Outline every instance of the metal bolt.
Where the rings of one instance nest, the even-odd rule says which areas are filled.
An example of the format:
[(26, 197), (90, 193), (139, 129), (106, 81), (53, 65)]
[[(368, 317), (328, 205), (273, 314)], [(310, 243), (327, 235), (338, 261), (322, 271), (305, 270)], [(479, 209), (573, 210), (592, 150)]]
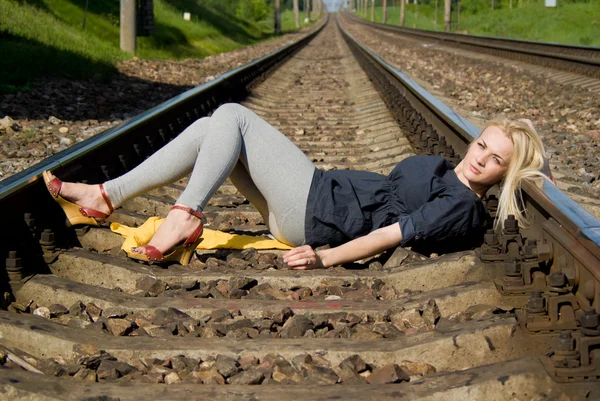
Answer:
[(21, 258), (18, 257), (16, 251), (9, 251), (9, 254), (5, 261), (6, 269), (7, 274), (10, 282), (14, 284), (14, 283), (19, 281), (23, 279), (23, 268)]
[(573, 351), (575, 348), (574, 339), (573, 339), (570, 331), (561, 331), (561, 332), (557, 340), (556, 350), (561, 351)]
[(596, 313), (596, 310), (592, 307), (588, 307), (583, 310), (583, 313), (580, 318), (580, 322), (582, 327), (588, 329), (597, 329), (600, 324), (600, 314)]
[(154, 151), (155, 147), (154, 146), (155, 143), (153, 138), (151, 136), (147, 135), (146, 137), (145, 135), (146, 140), (149, 145), (150, 149)]
[(158, 130), (158, 133), (161, 138), (164, 144), (168, 142), (168, 139), (163, 129), (162, 128)]
[(17, 257), (17, 252), (15, 251), (9, 251), (9, 253), (8, 257), (5, 262), (6, 264), (6, 270), (10, 272), (17, 272), (21, 270), (22, 268), (22, 263), (21, 258)]
[(484, 236), (484, 240), (485, 244), (490, 246), (494, 246), (499, 244), (499, 242), (496, 235), (495, 234), (494, 230), (487, 230)]
[(545, 311), (545, 300), (542, 296), (542, 291), (538, 290), (534, 290), (528, 300), (527, 311), (533, 313), (539, 313)]
[(144, 159), (146, 158), (142, 150), (142, 148), (138, 143), (134, 143), (133, 146), (135, 152), (138, 157), (143, 160)]
[(55, 236), (52, 230), (50, 229), (46, 229), (42, 232), (40, 242), (43, 242), (48, 245), (53, 244), (55, 241)]
[(32, 213), (24, 213), (24, 219), (26, 224), (30, 231), (34, 234), (36, 233), (36, 227), (35, 220)]
[(489, 209), (497, 209), (498, 205), (498, 199), (495, 195), (491, 195), (487, 198), (486, 207)]
[(558, 337), (555, 349), (553, 354), (551, 357), (554, 367), (572, 369), (577, 368), (581, 365), (579, 352), (574, 349), (576, 348), (574, 339), (569, 331), (562, 331)]
[(566, 278), (563, 272), (559, 271), (556, 271), (547, 276), (547, 280), (548, 286), (553, 287), (560, 287), (564, 286), (566, 282)]
[(107, 166), (105, 165), (101, 165), (101, 169), (106, 179), (109, 180), (111, 179), (111, 175)]
[(505, 275), (505, 276), (509, 276), (518, 277), (522, 276), (522, 272), (521, 265), (519, 262), (514, 261), (505, 263), (505, 269), (504, 267)]
[(505, 233), (510, 234), (515, 234), (519, 233), (518, 221), (516, 220), (514, 215), (508, 215), (508, 217), (504, 222), (504, 229)]
[(41, 237), (39, 242), (42, 248), (44, 261), (47, 263), (52, 263), (57, 258), (58, 254), (56, 250), (55, 239), (55, 235), (51, 229), (46, 229), (41, 233)]
[(123, 154), (119, 154), (118, 157), (121, 164), (125, 170), (125, 171), (129, 171), (129, 167), (128, 158)]
[(535, 239), (528, 239), (526, 243), (523, 248), (523, 250), (524, 256), (528, 258), (537, 256), (535, 252), (535, 251), (537, 247), (537, 240)]
[(434, 134), (438, 135), (437, 134), (434, 129), (430, 124), (427, 124), (425, 128), (425, 132), (429, 135)]

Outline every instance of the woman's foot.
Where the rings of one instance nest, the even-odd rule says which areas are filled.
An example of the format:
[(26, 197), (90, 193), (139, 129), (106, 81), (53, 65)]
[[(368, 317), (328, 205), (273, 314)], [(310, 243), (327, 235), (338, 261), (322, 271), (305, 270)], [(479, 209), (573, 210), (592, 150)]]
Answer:
[[(174, 208), (170, 211), (165, 219), (159, 227), (147, 246), (152, 246), (165, 255), (176, 246), (187, 240), (202, 223), (201, 219), (191, 214), (188, 211)], [(146, 254), (146, 248), (143, 246), (132, 248), (132, 253)], [(187, 206), (177, 204), (178, 207), (187, 208)]]
[[(101, 189), (99, 185), (91, 185), (78, 183), (62, 182), (62, 185), (60, 189), (60, 196), (69, 201), (83, 208), (96, 210), (108, 215), (112, 212), (111, 205), (109, 205), (102, 195)], [(50, 180), (56, 178), (52, 173), (47, 172)]]

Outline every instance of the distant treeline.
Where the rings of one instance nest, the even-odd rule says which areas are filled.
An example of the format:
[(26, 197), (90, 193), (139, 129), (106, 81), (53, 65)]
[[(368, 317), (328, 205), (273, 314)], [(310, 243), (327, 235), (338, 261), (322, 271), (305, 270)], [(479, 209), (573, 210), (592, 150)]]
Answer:
[[(200, 2), (211, 6), (217, 8), (225, 9), (239, 17), (244, 19), (248, 19), (254, 21), (261, 21), (273, 13), (274, 4), (274, 0), (200, 0)], [(293, 9), (293, 0), (281, 0), (281, 6), (282, 10), (289, 10)], [(302, 12), (304, 9), (304, 0), (299, 0), (299, 7)]]
[[(468, 13), (475, 14), (479, 12), (486, 12), (493, 8), (494, 10), (499, 9), (507, 9), (511, 7), (515, 8), (522, 5), (535, 4), (543, 5), (546, 0), (451, 0), (453, 10), (460, 5), (460, 9), (461, 13)], [(438, 7), (443, 8), (444, 0), (406, 0), (410, 4), (415, 4), (435, 7), (437, 2)], [(557, 3), (566, 4), (591, 4), (599, 0), (556, 0)], [(387, 6), (390, 7), (399, 6), (402, 0), (387, 0)], [(381, 7), (384, 0), (375, 0), (375, 7)], [(300, 0), (302, 4), (304, 0)]]

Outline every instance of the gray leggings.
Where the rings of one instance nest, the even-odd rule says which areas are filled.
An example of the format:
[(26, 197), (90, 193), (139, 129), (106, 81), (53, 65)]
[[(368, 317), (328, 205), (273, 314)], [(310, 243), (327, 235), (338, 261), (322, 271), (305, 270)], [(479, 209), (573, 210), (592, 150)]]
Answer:
[(115, 207), (134, 197), (153, 189), (169, 184), (191, 173), (188, 185), (176, 202), (201, 212), (213, 194), (228, 176), (239, 191), (258, 209), (273, 235), (279, 240), (296, 247), (305, 243), (305, 229), (304, 224), (308, 195), (315, 167), (302, 151), (280, 132), (247, 108), (237, 104), (225, 104), (218, 108), (211, 117), (201, 118), (188, 127), (178, 136), (133, 170), (118, 178), (104, 183), (105, 189)]

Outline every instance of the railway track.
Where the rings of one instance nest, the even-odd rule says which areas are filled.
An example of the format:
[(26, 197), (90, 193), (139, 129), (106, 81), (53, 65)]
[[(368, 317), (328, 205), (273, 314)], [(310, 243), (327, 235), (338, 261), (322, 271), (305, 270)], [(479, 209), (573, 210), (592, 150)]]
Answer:
[[(401, 160), (415, 153), (439, 153), (456, 160), (477, 129), (466, 121), (451, 116), (440, 102), (409, 82), (401, 83), (402, 74), (378, 62), (378, 58), (340, 30), (333, 17), (316, 36), (232, 72), (2, 182), (2, 255), (8, 255), (5, 264), (5, 311), (0, 311), (0, 399), (282, 399), (388, 399), (404, 397), (411, 399), (591, 399), (598, 398), (599, 360), (600, 256), (597, 221), (548, 184), (543, 190), (528, 187), (525, 199), (538, 224), (530, 232), (520, 232), (508, 221), (502, 236), (486, 235), (486, 244), (477, 251), (425, 256), (403, 249), (361, 263), (319, 271), (295, 272), (284, 267), (277, 252), (204, 251), (187, 267), (175, 265), (165, 269), (128, 261), (119, 249), (123, 239), (107, 227), (67, 230), (40, 180), (40, 171), (51, 167), (61, 178), (100, 181), (129, 169), (189, 123), (227, 101), (241, 101), (294, 140), (321, 169), (365, 169), (387, 173)], [(258, 212), (251, 208), (230, 184), (223, 184), (205, 211), (211, 228), (266, 233)], [(185, 184), (183, 180), (125, 203), (109, 220), (134, 226), (152, 215), (165, 215)]]
[(510, 59), (570, 72), (595, 78), (600, 78), (600, 49), (596, 47), (531, 41), (444, 32), (437, 32), (389, 25), (367, 21), (350, 13), (343, 14), (353, 21), (381, 30), (425, 40), (430, 42)]
[[(384, 55), (386, 60), (402, 70), (404, 64), (398, 65), (398, 56), (390, 56), (400, 49), (412, 49), (426, 60), (433, 52), (439, 55), (445, 55), (463, 60), (468, 64), (485, 65), (484, 69), (490, 68), (495, 69), (494, 64), (507, 65), (509, 73), (518, 79), (527, 79), (527, 73), (546, 78), (560, 88), (562, 92), (576, 96), (587, 97), (587, 102), (572, 102), (571, 108), (585, 109), (589, 103), (593, 104), (600, 90), (600, 79), (515, 60), (505, 58), (485, 53), (479, 53), (477, 48), (464, 49), (448, 45), (443, 41), (432, 41), (431, 38), (405, 34), (394, 30), (380, 30), (381, 24), (364, 25), (359, 19), (349, 18), (345, 13), (343, 21), (346, 28), (356, 33), (358, 27), (368, 30), (361, 39), (376, 34), (377, 42), (383, 46), (375, 46), (373, 41), (365, 45), (375, 52), (382, 52), (382, 48), (394, 49)], [(596, 217), (600, 219), (600, 205), (597, 190), (583, 182), (580, 173), (559, 158), (554, 157), (550, 159), (550, 166), (558, 187)], [(410, 75), (420, 85), (478, 127), (484, 128), (487, 120), (481, 117), (482, 103), (472, 106), (460, 101), (447, 90), (441, 89), (435, 79), (427, 79), (412, 70)], [(536, 106), (525, 97), (516, 96), (508, 99), (511, 107), (517, 106), (521, 113), (509, 112), (513, 115), (523, 116)], [(567, 135), (574, 135), (556, 124), (542, 128), (543, 134), (554, 131), (563, 132)], [(555, 146), (550, 138), (543, 136), (549, 152), (554, 153)], [(494, 85), (489, 81), (484, 83), (480, 81), (470, 84), (474, 87), (482, 85)], [(443, 61), (430, 61), (435, 69), (435, 63), (442, 63)], [(592, 129), (580, 127), (582, 133)], [(545, 85), (540, 82), (537, 89), (543, 90), (539, 86)], [(422, 48), (435, 50), (421, 51)], [(587, 160), (585, 156), (580, 160)], [(526, 73), (523, 77), (520, 72)]]

